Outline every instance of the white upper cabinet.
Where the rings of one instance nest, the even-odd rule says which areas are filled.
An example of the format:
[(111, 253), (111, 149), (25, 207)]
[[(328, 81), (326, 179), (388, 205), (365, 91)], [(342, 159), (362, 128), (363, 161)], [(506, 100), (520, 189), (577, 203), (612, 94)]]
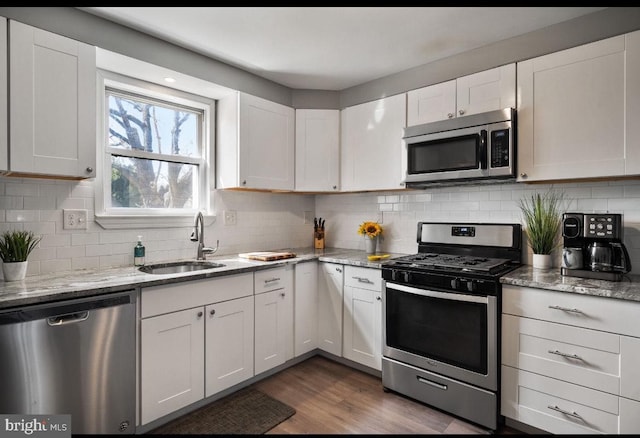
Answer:
[(407, 94), (407, 125), (410, 126), (511, 107), (516, 108), (516, 64), (512, 63), (507, 65), (469, 75), (453, 80), (410, 91)]
[(297, 109), (296, 113), (295, 148), (296, 152), (295, 161), (295, 191), (339, 191), (340, 147), (340, 110)]
[(403, 169), (404, 157), (406, 153), (402, 138), (406, 124), (406, 94), (401, 94), (346, 108), (341, 113), (341, 191), (350, 191), (400, 189), (404, 188), (404, 174)]
[(518, 181), (533, 181), (633, 175), (640, 173), (640, 127), (637, 122), (640, 116), (640, 85), (637, 79), (640, 75), (640, 32), (634, 32), (565, 50), (518, 63)]
[(95, 177), (96, 149), (96, 56), (95, 47), (21, 23), (9, 20), (9, 89), (10, 136), (9, 140), (10, 158), (9, 167), (11, 172), (79, 178)]
[(0, 172), (8, 170), (8, 97), (7, 93), (8, 89), (7, 72), (8, 50), (7, 43), (7, 21), (5, 17), (0, 17)]
[(244, 93), (237, 92), (218, 101), (218, 119), (217, 123), (218, 135), (216, 158), (217, 188), (241, 188), (287, 190), (294, 190), (295, 146), (295, 109)]

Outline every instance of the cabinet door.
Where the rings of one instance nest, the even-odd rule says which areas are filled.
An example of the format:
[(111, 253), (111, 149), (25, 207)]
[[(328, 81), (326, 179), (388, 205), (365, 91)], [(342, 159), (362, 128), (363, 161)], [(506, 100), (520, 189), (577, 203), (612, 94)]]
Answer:
[(343, 312), (343, 266), (339, 264), (327, 263), (320, 263), (318, 273), (318, 347), (323, 350), (337, 356), (342, 356), (342, 334)]
[(239, 172), (240, 187), (250, 188), (294, 190), (295, 146), (295, 109), (240, 92), (240, 119), (239, 140), (240, 174)]
[(286, 360), (288, 334), (293, 332), (290, 304), (294, 303), (285, 289), (280, 289), (269, 292), (255, 295), (255, 376), (274, 367), (283, 364)]
[(254, 357), (253, 352), (254, 342), (254, 296), (217, 303), (207, 306), (205, 312), (206, 316), (205, 375), (206, 388), (205, 395), (207, 397), (253, 377)]
[(406, 153), (402, 139), (406, 122), (406, 93), (343, 109), (341, 116), (341, 191), (398, 189), (404, 187), (403, 159)]
[(294, 355), (298, 356), (302, 354), (313, 350), (317, 347), (318, 331), (318, 263), (314, 261), (312, 262), (300, 263), (295, 266), (294, 299)]
[(10, 171), (20, 172), (85, 178), (95, 176), (96, 150), (96, 60), (95, 47), (14, 21), (9, 21), (10, 36), (9, 40), (10, 50), (9, 70), (10, 94)]
[(625, 36), (620, 36), (569, 49), (518, 63), (518, 163), (519, 181), (551, 180), (573, 178), (616, 176), (625, 174)]
[(296, 151), (295, 186), (296, 191), (337, 191), (339, 187), (339, 158), (340, 151), (339, 142), (340, 114), (339, 110), (322, 110), (305, 109), (296, 111), (296, 134), (295, 147)]
[(625, 35), (626, 49), (626, 68), (627, 68), (625, 88), (626, 106), (625, 110), (626, 148), (625, 175), (636, 175), (640, 174), (640, 123), (636, 123), (640, 118), (640, 82), (636, 79), (640, 77), (640, 31), (635, 31)]
[(204, 397), (204, 308), (195, 308), (144, 319), (141, 323), (141, 353), (140, 370), (141, 424), (145, 424), (190, 404)]
[(7, 41), (7, 21), (5, 17), (0, 17), (0, 172), (8, 170), (8, 130), (7, 126), (8, 122), (8, 99), (7, 90), (8, 92), (7, 69), (8, 52)]
[(456, 80), (456, 110), (458, 116), (465, 116), (490, 111), (516, 107), (516, 65), (513, 63), (507, 65), (462, 77)]
[(355, 288), (351, 286), (344, 286), (344, 310), (343, 357), (381, 371), (381, 324), (382, 316), (381, 293), (372, 290)]
[(407, 92), (407, 125), (412, 126), (456, 117), (456, 80), (444, 82)]

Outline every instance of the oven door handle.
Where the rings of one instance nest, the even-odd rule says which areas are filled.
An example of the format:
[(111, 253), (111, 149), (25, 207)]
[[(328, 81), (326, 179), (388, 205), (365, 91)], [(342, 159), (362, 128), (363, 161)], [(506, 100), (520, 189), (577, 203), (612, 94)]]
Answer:
[(386, 282), (386, 288), (393, 288), (393, 289), (422, 296), (439, 298), (458, 301), (488, 304), (489, 300), (487, 296), (477, 296), (455, 293), (450, 293), (416, 288), (394, 283)]
[(418, 381), (425, 384), (435, 387), (442, 390), (447, 390), (447, 385), (446, 385), (431, 381), (420, 376), (416, 376)]

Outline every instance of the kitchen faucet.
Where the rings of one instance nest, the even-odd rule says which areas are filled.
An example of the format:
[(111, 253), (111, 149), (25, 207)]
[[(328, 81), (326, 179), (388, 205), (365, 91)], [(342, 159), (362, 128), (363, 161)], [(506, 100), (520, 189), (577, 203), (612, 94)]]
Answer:
[(195, 218), (194, 230), (191, 235), (190, 240), (194, 242), (198, 241), (197, 255), (196, 260), (206, 260), (205, 254), (213, 254), (218, 250), (219, 246), (219, 240), (217, 240), (216, 247), (214, 248), (204, 246), (204, 218), (202, 212), (199, 211), (196, 215)]

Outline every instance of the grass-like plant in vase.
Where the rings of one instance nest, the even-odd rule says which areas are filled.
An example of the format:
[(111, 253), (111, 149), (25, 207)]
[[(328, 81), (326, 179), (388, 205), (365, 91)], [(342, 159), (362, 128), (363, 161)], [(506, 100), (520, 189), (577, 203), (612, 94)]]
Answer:
[(534, 259), (533, 263), (534, 267), (545, 268), (551, 267), (551, 253), (560, 246), (559, 231), (561, 226), (562, 218), (561, 210), (563, 206), (564, 193), (560, 192), (556, 192), (551, 189), (544, 194), (536, 193), (519, 200), (519, 206), (522, 212), (524, 221), (526, 235), (528, 243), (532, 250), (534, 255)]
[(26, 272), (28, 257), (40, 241), (41, 237), (34, 235), (32, 231), (16, 230), (4, 231), (0, 237), (0, 257), (3, 262), (3, 275), (5, 281), (14, 281), (24, 279)]

